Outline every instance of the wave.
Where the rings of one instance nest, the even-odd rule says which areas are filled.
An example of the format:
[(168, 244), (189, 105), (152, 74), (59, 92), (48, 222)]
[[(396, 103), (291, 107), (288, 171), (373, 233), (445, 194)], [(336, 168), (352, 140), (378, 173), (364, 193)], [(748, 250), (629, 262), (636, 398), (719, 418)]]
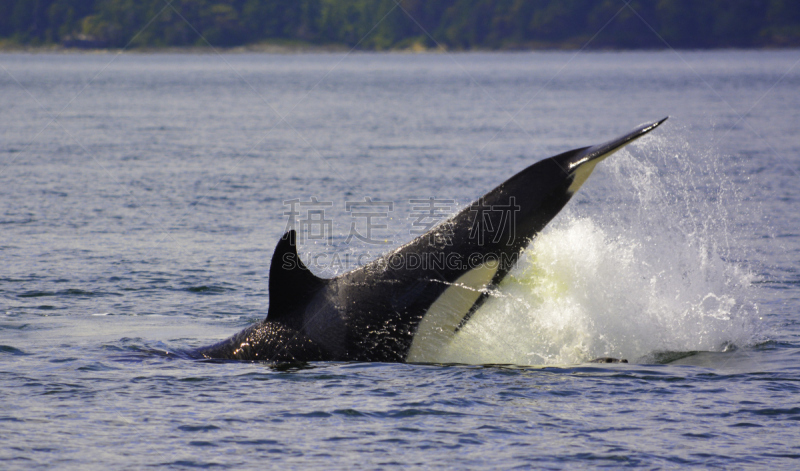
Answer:
[(759, 330), (757, 305), (752, 301), (755, 277), (741, 262), (743, 249), (736, 229), (747, 225), (736, 222), (748, 217), (737, 212), (742, 205), (714, 152), (696, 151), (674, 135), (654, 138), (609, 160), (602, 175), (593, 178), (602, 182), (574, 201), (525, 251), (516, 267), (450, 344), (441, 351), (437, 361), (447, 363), (541, 365), (581, 363), (596, 357), (617, 357), (643, 362), (652, 361), (656, 352), (724, 351), (754, 342)]

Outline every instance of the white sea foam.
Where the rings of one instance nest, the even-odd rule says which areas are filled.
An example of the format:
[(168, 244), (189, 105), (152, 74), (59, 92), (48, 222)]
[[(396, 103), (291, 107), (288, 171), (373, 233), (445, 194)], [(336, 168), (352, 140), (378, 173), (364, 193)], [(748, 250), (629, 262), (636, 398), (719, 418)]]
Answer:
[[(576, 363), (607, 355), (638, 361), (650, 361), (654, 352), (717, 351), (750, 342), (756, 332), (757, 309), (749, 299), (752, 276), (735, 262), (736, 198), (725, 177), (716, 172), (713, 154), (697, 155), (688, 146), (673, 137), (652, 139), (629, 152), (623, 151), (609, 160), (602, 175), (594, 177), (606, 183), (582, 199), (578, 198), (527, 248), (519, 263), (494, 294), (443, 351), (437, 361), (467, 363), (505, 363), (535, 365)], [(656, 164), (648, 161), (656, 154)]]

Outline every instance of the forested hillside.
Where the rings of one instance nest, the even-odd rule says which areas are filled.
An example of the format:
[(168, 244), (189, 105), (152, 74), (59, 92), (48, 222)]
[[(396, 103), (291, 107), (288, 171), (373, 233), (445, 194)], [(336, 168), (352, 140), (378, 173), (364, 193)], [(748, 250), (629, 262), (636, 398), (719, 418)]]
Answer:
[(27, 45), (67, 44), (78, 37), (105, 47), (145, 47), (205, 45), (204, 38), (214, 46), (234, 46), (269, 41), (299, 41), (312, 44), (337, 44), (371, 50), (440, 45), (453, 50), (474, 49), (566, 48), (581, 47), (591, 39), (589, 48), (660, 48), (668, 45), (679, 48), (752, 47), (800, 47), (800, 0), (632, 0), (627, 8), (622, 0), (402, 0), (397, 3), (392, 0), (174, 0), (170, 3), (166, 0), (0, 0), (0, 39), (4, 44)]

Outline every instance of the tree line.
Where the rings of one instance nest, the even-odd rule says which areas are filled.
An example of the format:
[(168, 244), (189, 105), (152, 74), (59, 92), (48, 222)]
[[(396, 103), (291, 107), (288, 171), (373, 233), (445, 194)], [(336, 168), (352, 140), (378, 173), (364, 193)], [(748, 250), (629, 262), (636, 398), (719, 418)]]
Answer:
[(8, 0), (0, 0), (0, 37), (5, 44), (34, 45), (63, 44), (80, 37), (106, 47), (206, 46), (230, 47), (268, 41), (295, 41), (311, 44), (337, 44), (367, 50), (381, 50), (414, 47), (442, 47), (453, 50), (486, 49), (574, 48), (586, 46), (592, 48), (653, 48), (796, 47), (800, 46), (800, 2), (792, 0), (632, 0), (628, 5), (622, 0), (209, 0)]

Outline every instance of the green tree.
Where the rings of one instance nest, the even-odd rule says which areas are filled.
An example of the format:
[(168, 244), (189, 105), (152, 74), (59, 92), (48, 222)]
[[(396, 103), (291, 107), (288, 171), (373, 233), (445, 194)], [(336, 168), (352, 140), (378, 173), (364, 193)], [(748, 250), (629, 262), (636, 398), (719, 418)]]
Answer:
[(583, 47), (591, 37), (590, 48), (642, 48), (665, 47), (661, 38), (671, 46), (681, 48), (728, 47), (800, 46), (800, 2), (793, 0), (633, 0), (628, 3), (617, 0), (400, 0), (399, 6), (392, 0), (175, 0), (169, 5), (163, 0), (0, 0), (0, 37), (26, 44), (55, 43), (80, 32), (106, 41), (112, 46), (182, 46), (204, 44), (203, 37), (215, 46), (231, 46), (273, 39), (309, 41), (315, 43), (336, 43), (376, 50), (404, 47), (419, 43), (429, 46), (440, 44), (450, 49), (544, 47)]

